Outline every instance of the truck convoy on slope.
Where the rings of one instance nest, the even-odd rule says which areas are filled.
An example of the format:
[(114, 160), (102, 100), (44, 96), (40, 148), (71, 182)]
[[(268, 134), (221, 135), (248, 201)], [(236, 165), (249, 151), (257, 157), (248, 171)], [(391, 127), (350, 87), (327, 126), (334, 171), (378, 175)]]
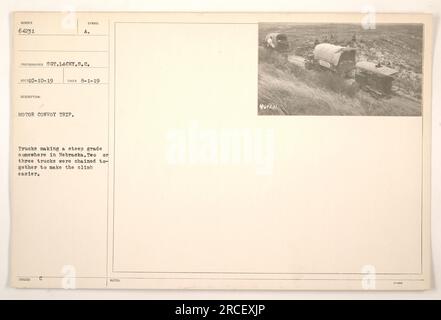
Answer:
[[(353, 47), (336, 45), (328, 43), (316, 43), (311, 53), (306, 57), (291, 55), (287, 57), (288, 61), (308, 70), (329, 71), (339, 74), (342, 78), (342, 82), (345, 78), (353, 79), (364, 90), (378, 97), (389, 96), (392, 92), (392, 83), (398, 71), (378, 63), (366, 61), (362, 61), (356, 62), (356, 55), (357, 49)], [(283, 52), (290, 50), (290, 45), (286, 34), (278, 33), (269, 33), (265, 38), (264, 46), (268, 49)]]

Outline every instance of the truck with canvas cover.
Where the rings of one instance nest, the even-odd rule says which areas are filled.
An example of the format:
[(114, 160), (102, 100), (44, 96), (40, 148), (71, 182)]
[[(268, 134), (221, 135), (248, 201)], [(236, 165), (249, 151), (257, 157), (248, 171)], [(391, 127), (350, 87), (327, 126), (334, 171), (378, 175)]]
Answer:
[(278, 51), (288, 51), (290, 47), (287, 35), (282, 33), (270, 33), (266, 35), (265, 39), (265, 43), (264, 43), (266, 48), (274, 49)]

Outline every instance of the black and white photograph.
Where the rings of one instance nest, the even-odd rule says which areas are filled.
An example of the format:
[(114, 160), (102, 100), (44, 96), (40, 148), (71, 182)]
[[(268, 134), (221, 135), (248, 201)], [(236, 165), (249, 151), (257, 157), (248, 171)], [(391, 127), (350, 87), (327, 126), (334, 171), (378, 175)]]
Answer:
[(260, 23), (259, 27), (258, 78), (258, 115), (321, 115), (336, 116), (340, 115), (355, 116), (421, 116), (422, 103), (423, 55), (423, 24), (379, 24), (366, 26), (362, 24), (326, 24)]

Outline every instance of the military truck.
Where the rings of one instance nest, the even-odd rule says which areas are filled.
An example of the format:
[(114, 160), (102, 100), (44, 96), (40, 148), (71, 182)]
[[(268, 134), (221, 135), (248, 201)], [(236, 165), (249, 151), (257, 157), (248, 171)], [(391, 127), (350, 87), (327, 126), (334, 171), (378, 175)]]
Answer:
[(371, 93), (377, 96), (389, 96), (392, 92), (392, 83), (398, 71), (394, 69), (388, 67), (381, 64), (367, 61), (359, 61), (356, 65), (355, 79), (362, 89)]
[(265, 38), (264, 45), (265, 47), (270, 49), (274, 49), (278, 51), (284, 52), (289, 51), (290, 47), (287, 35), (282, 33), (268, 33)]
[(316, 68), (323, 68), (337, 73), (344, 77), (353, 77), (353, 72), (355, 69), (356, 61), (355, 63), (356, 53), (356, 48), (346, 47), (340, 46), (327, 43), (316, 44), (309, 62), (311, 65), (306, 66), (309, 68), (313, 67)]

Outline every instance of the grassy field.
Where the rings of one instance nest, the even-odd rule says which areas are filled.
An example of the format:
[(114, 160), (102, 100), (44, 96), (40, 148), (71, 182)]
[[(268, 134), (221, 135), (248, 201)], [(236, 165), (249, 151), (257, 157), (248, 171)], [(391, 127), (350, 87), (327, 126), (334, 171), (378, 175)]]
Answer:
[[(380, 25), (374, 30), (363, 30), (359, 25), (289, 25), (284, 27), (264, 24), (260, 28), (259, 36), (261, 41), (268, 32), (282, 32), (288, 35), (291, 51), (283, 54), (259, 46), (259, 114), (324, 115), (393, 115), (416, 116), (421, 114), (422, 46), (422, 27), (418, 25)], [(315, 40), (328, 42), (341, 45), (347, 45), (355, 36), (356, 42), (352, 45), (357, 48), (357, 61), (366, 60), (387, 63), (399, 72), (393, 88), (395, 94), (387, 98), (376, 98), (361, 90), (354, 83), (349, 83), (335, 74), (329, 72), (306, 70), (288, 62), (287, 56), (292, 55), (305, 56), (312, 52)], [(270, 104), (271, 108), (261, 108)]]

